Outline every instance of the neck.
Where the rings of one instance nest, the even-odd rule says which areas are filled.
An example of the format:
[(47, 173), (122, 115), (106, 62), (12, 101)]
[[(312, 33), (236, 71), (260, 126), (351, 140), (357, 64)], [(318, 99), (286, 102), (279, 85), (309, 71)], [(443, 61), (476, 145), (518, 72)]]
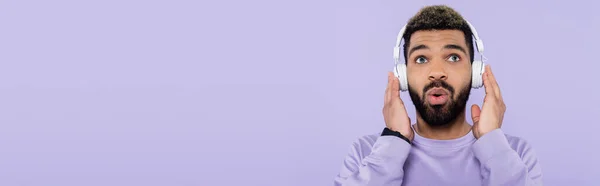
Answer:
[(466, 121), (465, 116), (464, 110), (457, 118), (449, 123), (442, 126), (432, 126), (426, 123), (417, 112), (417, 121), (416, 125), (415, 130), (418, 134), (426, 138), (440, 140), (446, 140), (459, 138), (467, 134), (471, 129), (471, 125)]

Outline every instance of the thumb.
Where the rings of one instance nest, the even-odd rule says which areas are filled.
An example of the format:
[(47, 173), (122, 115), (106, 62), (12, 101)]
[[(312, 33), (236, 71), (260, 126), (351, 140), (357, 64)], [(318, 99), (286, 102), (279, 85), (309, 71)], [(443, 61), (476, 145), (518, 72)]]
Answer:
[(473, 104), (471, 107), (471, 115), (473, 122), (474, 125), (479, 122), (480, 115), (481, 111), (480, 107), (476, 104)]

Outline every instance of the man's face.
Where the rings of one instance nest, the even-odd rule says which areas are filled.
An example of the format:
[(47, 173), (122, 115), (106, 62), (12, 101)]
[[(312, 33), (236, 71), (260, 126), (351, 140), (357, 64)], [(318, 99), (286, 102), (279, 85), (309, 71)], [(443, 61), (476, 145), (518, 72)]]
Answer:
[(435, 31), (418, 31), (412, 34), (408, 48), (407, 69), (407, 78), (409, 86), (409, 93), (416, 109), (425, 122), (432, 126), (443, 126), (454, 120), (464, 111), (469, 95), (471, 87), (471, 62), (469, 56), (464, 34), (459, 30), (439, 30)]

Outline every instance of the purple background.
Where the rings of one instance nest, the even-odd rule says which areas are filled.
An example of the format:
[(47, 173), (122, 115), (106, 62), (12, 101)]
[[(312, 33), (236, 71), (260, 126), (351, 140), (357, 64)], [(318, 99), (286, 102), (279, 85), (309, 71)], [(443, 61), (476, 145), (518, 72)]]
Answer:
[[(0, 0), (0, 185), (6, 186), (195, 185), (331, 185), (353, 140), (362, 135), (379, 132), (384, 125), (381, 113), (387, 72), (393, 67), (392, 50), (397, 32), (422, 5), (445, 3), (445, 1), (282, 1), (268, 0), (227, 2), (114, 0), (106, 1), (28, 1)], [(600, 113), (598, 90), (598, 49), (600, 25), (597, 1), (536, 2), (510, 1), (455, 1), (451, 4), (474, 24), (485, 43), (486, 55), (496, 74), (508, 108), (502, 128), (508, 133), (527, 139), (537, 151), (543, 168), (545, 185), (598, 185), (600, 146), (597, 139), (600, 127), (596, 119)], [(480, 103), (484, 92), (480, 89), (474, 91), (470, 103)], [(402, 98), (411, 106), (409, 97), (404, 93)], [(409, 107), (409, 114), (414, 117), (414, 107)]]

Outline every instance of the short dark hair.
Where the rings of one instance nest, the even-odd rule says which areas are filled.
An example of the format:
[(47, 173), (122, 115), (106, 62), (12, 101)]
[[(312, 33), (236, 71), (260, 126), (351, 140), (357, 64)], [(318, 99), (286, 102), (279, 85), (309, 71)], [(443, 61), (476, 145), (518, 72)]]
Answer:
[(405, 60), (405, 64), (408, 60), (407, 54), (411, 35), (415, 32), (423, 30), (461, 30), (464, 34), (466, 43), (469, 51), (471, 62), (472, 63), (474, 59), (474, 51), (472, 33), (471, 29), (466, 21), (458, 12), (451, 8), (445, 5), (434, 5), (432, 6), (427, 6), (423, 8), (414, 16), (410, 19), (406, 26), (406, 29), (403, 35), (404, 42), (403, 51)]

